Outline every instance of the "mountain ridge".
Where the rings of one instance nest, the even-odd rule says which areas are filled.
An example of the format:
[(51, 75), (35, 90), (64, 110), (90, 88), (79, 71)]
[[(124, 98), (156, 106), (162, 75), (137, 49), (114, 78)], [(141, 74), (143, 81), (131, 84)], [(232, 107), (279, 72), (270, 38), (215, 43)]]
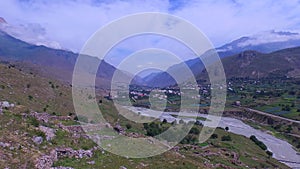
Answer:
[[(279, 31), (278, 32), (274, 31), (263, 32), (256, 35), (250, 36), (249, 37), (245, 36), (224, 45), (216, 49), (218, 54), (221, 59), (229, 57), (236, 55), (245, 51), (249, 51), (254, 50), (258, 52), (265, 53), (270, 53), (288, 48), (300, 46), (300, 34), (298, 33)], [(159, 73), (155, 76), (152, 73), (151, 77), (145, 77), (144, 80), (153, 87), (164, 87), (173, 85), (177, 82), (169, 80), (172, 78), (166, 72), (173, 72), (178, 71), (179, 73), (181, 68), (182, 70), (182, 65), (185, 64), (190, 68), (194, 75), (194, 76), (198, 76), (203, 71), (204, 67), (203, 63), (201, 62), (200, 58), (194, 58), (181, 63), (176, 65), (171, 66), (167, 71)], [(269, 37), (269, 42), (265, 43), (262, 43), (259, 40), (264, 33), (266, 37)], [(245, 44), (249, 42), (255, 42), (255, 40), (259, 42), (257, 45), (253, 45), (239, 46), (239, 44), (243, 43)], [(271, 38), (276, 37), (275, 40)]]
[[(23, 62), (32, 67), (33, 68), (39, 68), (42, 75), (56, 78), (65, 82), (71, 83), (72, 79), (73, 70), (77, 60), (78, 54), (60, 49), (55, 49), (44, 46), (39, 46), (27, 43), (12, 36), (0, 30), (0, 58), (2, 61), (17, 62)], [(106, 89), (110, 87), (110, 81), (114, 73), (117, 69), (103, 60), (101, 60), (96, 76), (96, 84), (101, 88), (106, 88)], [(100, 61), (98, 58), (89, 56), (84, 56), (88, 64), (92, 64), (99, 63)], [(121, 81), (128, 78), (132, 76), (127, 73), (123, 73), (123, 79), (118, 79)]]

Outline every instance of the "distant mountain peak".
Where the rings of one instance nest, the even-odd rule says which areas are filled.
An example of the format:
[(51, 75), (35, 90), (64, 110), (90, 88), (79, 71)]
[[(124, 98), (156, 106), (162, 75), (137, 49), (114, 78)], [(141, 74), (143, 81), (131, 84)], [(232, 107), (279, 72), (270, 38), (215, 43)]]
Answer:
[(284, 31), (268, 30), (270, 31), (263, 31), (252, 35), (246, 36), (244, 36), (238, 39), (224, 45), (218, 48), (217, 49), (218, 52), (230, 52), (230, 54), (236, 54), (243, 51), (248, 50), (255, 50), (260, 52), (267, 53), (286, 48), (290, 48), (300, 46), (300, 34), (296, 32)]
[(7, 24), (6, 20), (4, 18), (0, 17), (0, 24)]
[(0, 24), (7, 24), (6, 20), (2, 17), (0, 17)]
[(44, 46), (49, 47), (55, 49), (62, 49), (61, 45), (57, 42), (49, 38), (47, 35), (46, 29), (41, 25), (37, 23), (22, 24), (18, 24), (16, 25), (7, 23), (5, 19), (1, 17), (0, 18), (0, 31), (3, 33), (1, 34), (5, 33), (17, 39), (21, 40), (25, 42), (39, 46)]

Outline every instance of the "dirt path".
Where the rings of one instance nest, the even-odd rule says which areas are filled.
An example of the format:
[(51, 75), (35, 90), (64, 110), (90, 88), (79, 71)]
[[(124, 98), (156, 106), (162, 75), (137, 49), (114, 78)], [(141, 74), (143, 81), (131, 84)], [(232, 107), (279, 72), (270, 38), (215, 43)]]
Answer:
[(300, 121), (290, 119), (282, 117), (268, 113), (253, 109), (249, 108), (244, 108), (243, 106), (243, 109), (253, 112), (267, 116), (283, 120), (288, 121), (294, 123), (300, 124)]

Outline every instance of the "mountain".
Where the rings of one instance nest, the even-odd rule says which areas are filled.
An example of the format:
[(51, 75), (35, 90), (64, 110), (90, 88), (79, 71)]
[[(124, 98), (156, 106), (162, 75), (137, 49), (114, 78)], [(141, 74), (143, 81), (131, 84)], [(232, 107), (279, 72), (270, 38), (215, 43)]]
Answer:
[[(224, 58), (235, 55), (244, 51), (250, 50), (254, 50), (263, 53), (268, 53), (283, 49), (295, 47), (300, 46), (300, 33), (285, 32), (267, 31), (266, 32), (262, 32), (255, 35), (246, 37), (242, 37), (218, 48), (216, 50), (221, 59)], [(144, 80), (149, 86), (159, 87), (163, 87), (168, 86), (176, 84), (175, 83), (167, 72), (179, 72), (183, 69), (184, 64), (188, 66), (195, 76), (198, 76), (202, 72), (204, 68), (203, 64), (199, 58), (194, 58), (173, 66), (169, 68), (166, 72), (162, 72), (154, 74), (151, 74), (151, 76), (145, 77)]]
[(167, 69), (167, 71), (163, 72), (162, 71), (160, 72), (152, 73), (149, 75), (143, 78), (143, 82), (148, 86), (153, 87), (164, 87), (169, 86), (177, 84), (176, 83), (175, 79), (170, 75), (172, 74), (176, 74), (176, 76), (182, 78), (182, 80), (188, 80), (189, 78), (185, 73), (183, 70), (187, 67), (186, 66), (190, 68), (192, 74), (196, 75), (200, 73), (203, 70), (204, 66), (198, 57), (195, 59), (191, 60), (174, 65)]
[(283, 49), (295, 47), (300, 46), (300, 34), (298, 33), (279, 31), (275, 32), (277, 31), (271, 30), (273, 31), (267, 31), (256, 34), (255, 35), (242, 37), (229, 43), (222, 46), (216, 49), (221, 57), (233, 55), (247, 50), (253, 50), (264, 53), (268, 53)]
[(227, 78), (238, 77), (263, 78), (261, 77), (295, 77), (300, 78), (300, 47), (295, 48), (289, 48), (266, 54), (255, 51), (246, 51), (236, 55), (222, 59), (223, 64), (225, 72)]
[(56, 41), (55, 41), (48, 36), (47, 31), (43, 26), (37, 23), (17, 24), (11, 24), (7, 22), (4, 18), (0, 17), (0, 30), (1, 30), (11, 36), (21, 40), (28, 43), (40, 46), (42, 45), (51, 48), (58, 49), (62, 49), (61, 45)]
[(7, 24), (6, 20), (4, 18), (0, 17), (0, 24)]
[[(27, 64), (27, 70), (29, 66), (33, 69), (37, 69), (40, 74), (47, 77), (51, 77), (70, 83), (72, 79), (73, 70), (78, 56), (78, 54), (68, 51), (56, 49), (49, 48), (44, 46), (39, 46), (28, 43), (15, 38), (4, 32), (0, 30), (0, 60), (19, 63), (19, 62), (23, 63), (19, 65)], [(117, 69), (103, 60), (100, 65), (97, 73), (97, 77), (96, 82), (98, 87), (105, 88), (110, 88), (110, 81), (114, 73)], [(87, 56), (85, 57), (87, 64), (94, 64), (100, 62), (99, 58)], [(124, 81), (131, 76), (127, 73), (123, 73), (122, 77), (125, 79), (119, 79), (120, 81)]]

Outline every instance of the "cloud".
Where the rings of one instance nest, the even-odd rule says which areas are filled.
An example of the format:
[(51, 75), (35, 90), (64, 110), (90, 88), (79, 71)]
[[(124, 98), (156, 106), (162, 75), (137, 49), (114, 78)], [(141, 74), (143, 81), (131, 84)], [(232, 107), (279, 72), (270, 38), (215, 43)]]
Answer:
[(57, 49), (61, 49), (61, 47), (59, 43), (55, 41), (51, 40), (51, 38), (47, 37), (46, 31), (44, 27), (37, 23), (32, 23), (16, 25), (11, 25), (7, 23), (0, 23), (0, 30), (1, 30), (20, 40), (28, 42), (32, 44), (47, 46), (53, 48)]
[[(255, 1), (233, 0), (226, 0), (222, 1), (212, 0), (141, 0), (130, 0), (126, 1), (122, 0), (67, 0), (63, 1), (59, 0), (13, 0), (9, 1), (0, 1), (1, 10), (0, 15), (6, 19), (11, 25), (24, 25), (33, 31), (32, 33), (36, 32), (47, 40), (51, 41), (55, 41), (63, 47), (75, 51), (79, 51), (91, 35), (97, 30), (106, 24), (120, 17), (131, 14), (141, 12), (163, 12), (173, 14), (183, 18), (195, 25), (209, 38), (216, 47), (242, 36), (248, 35), (267, 30), (300, 30), (300, 6), (298, 0), (281, 1), (273, 0)], [(136, 49), (150, 46), (155, 47), (162, 44), (165, 49), (173, 48), (169, 41), (158, 38), (151, 40), (144, 40), (141, 38), (136, 41), (132, 41), (128, 44), (124, 44), (121, 50), (126, 50), (130, 52)], [(178, 55), (184, 55), (188, 52), (182, 52)], [(27, 26), (32, 23), (34, 26)], [(141, 42), (146, 42), (141, 46)]]
[(280, 32), (270, 31), (266, 31), (254, 35), (250, 37), (251, 38), (247, 40), (238, 44), (239, 47), (245, 47), (251, 45), (253, 46), (262, 44), (280, 42), (285, 42), (291, 40), (300, 40), (300, 34), (296, 33)]

